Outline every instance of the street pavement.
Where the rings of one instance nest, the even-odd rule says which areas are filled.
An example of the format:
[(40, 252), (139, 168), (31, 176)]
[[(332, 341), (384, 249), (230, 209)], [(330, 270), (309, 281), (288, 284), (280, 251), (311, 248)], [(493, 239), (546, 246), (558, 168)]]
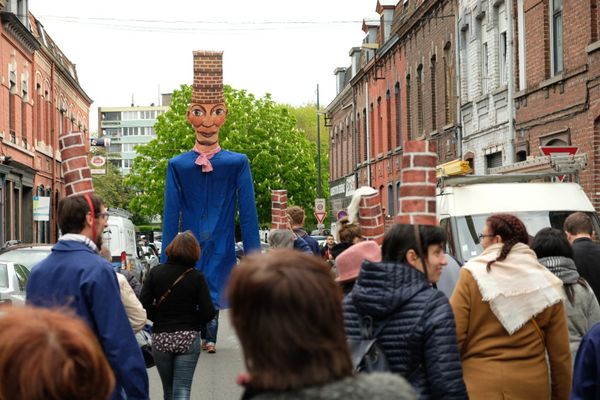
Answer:
[[(234, 400), (241, 398), (242, 390), (235, 382), (237, 374), (244, 371), (243, 359), (241, 349), (233, 328), (230, 324), (228, 310), (220, 311), (217, 350), (215, 354), (202, 353), (195, 371), (192, 387), (191, 400)], [(153, 366), (148, 372), (150, 383), (150, 399), (159, 400), (163, 398), (162, 386), (157, 370)]]

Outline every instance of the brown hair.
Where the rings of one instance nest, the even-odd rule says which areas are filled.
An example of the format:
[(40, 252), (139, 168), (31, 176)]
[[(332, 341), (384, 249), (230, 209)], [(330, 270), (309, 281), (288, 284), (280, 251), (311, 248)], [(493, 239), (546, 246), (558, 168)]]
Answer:
[(228, 289), (231, 311), (231, 320), (240, 340), (244, 353), (246, 366), (251, 377), (251, 387), (257, 390), (285, 391), (320, 385), (352, 375), (352, 364), (345, 336), (341, 304), (343, 295), (340, 288), (336, 285), (326, 264), (317, 257), (290, 249), (277, 249), (264, 254), (249, 255), (233, 271)]
[(587, 234), (591, 236), (593, 232), (593, 227), (592, 222), (590, 217), (582, 212), (576, 212), (566, 217), (564, 224), (564, 230), (570, 234), (575, 235), (583, 233)]
[(104, 400), (109, 398), (115, 386), (115, 379), (112, 371), (95, 336), (83, 321), (59, 311), (29, 307), (3, 307), (0, 316), (0, 400), (52, 400), (75, 399)]
[(303, 225), (305, 217), (305, 213), (303, 209), (301, 207), (297, 206), (292, 206), (288, 208), (287, 208), (286, 212), (289, 217), (290, 217), (290, 221), (292, 225)]
[(502, 239), (503, 245), (497, 259), (487, 262), (487, 270), (489, 271), (492, 264), (496, 261), (501, 261), (505, 259), (513, 246), (519, 242), (528, 245), (529, 241), (529, 236), (525, 226), (521, 220), (515, 216), (510, 214), (494, 214), (487, 218), (486, 223), (489, 227), (492, 235), (499, 235)]
[(201, 248), (197, 240), (191, 231), (188, 230), (175, 236), (171, 243), (166, 247), (165, 252), (169, 261), (181, 263), (187, 265), (195, 265), (200, 257)]
[[(58, 224), (59, 228), (63, 234), (70, 233), (79, 233), (85, 228), (85, 218), (87, 213), (92, 211), (91, 210), (87, 200), (84, 195), (76, 195), (64, 198), (59, 201), (57, 210), (58, 216)], [(94, 208), (95, 218), (99, 217), (103, 203), (101, 198), (93, 193), (86, 194), (90, 199)]]
[(360, 225), (354, 223), (350, 223), (346, 217), (338, 221), (341, 225), (338, 231), (339, 240), (343, 243), (353, 243), (355, 238), (362, 238), (362, 231)]

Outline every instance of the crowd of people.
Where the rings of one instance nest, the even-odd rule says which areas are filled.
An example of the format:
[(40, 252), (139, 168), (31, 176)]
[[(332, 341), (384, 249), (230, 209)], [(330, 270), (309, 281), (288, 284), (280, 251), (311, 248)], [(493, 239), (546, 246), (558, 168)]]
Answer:
[[(446, 232), (438, 226), (394, 225), (385, 235), (382, 246), (362, 238), (359, 223), (343, 221), (336, 240), (330, 235), (322, 247), (306, 237), (303, 209), (291, 207), (289, 228), (269, 235), (274, 248), (265, 254), (249, 254), (234, 268), (227, 286), (231, 322), (240, 341), (246, 370), (237, 379), (243, 387), (243, 399), (490, 399), (513, 398), (591, 399), (600, 397), (600, 309), (595, 292), (600, 276), (592, 254), (599, 250), (589, 216), (575, 212), (565, 219), (564, 229), (544, 228), (531, 237), (522, 221), (509, 213), (489, 216), (478, 237), (483, 252), (447, 276), (444, 291), (437, 287), (451, 259), (445, 252)], [(152, 320), (152, 354), (161, 380), (165, 399), (190, 399), (195, 367), (203, 350), (214, 353), (207, 326), (217, 315), (206, 277), (195, 267), (202, 250), (192, 231), (179, 233), (166, 248), (167, 261), (149, 271), (138, 298), (124, 276), (119, 276), (103, 257), (102, 234), (107, 217), (103, 203), (95, 194), (67, 197), (58, 204), (58, 219), (62, 235), (49, 257), (33, 268), (27, 287), (27, 307), (3, 308), (0, 313), (0, 399), (149, 399), (148, 374), (135, 333), (144, 330)], [(385, 368), (371, 373), (360, 372), (351, 343), (364, 340), (367, 331), (374, 337), (386, 361)]]

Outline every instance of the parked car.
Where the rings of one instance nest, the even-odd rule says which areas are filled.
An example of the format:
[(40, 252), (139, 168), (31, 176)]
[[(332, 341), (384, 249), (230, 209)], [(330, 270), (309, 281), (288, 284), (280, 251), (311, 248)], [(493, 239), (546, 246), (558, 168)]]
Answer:
[(143, 246), (138, 246), (138, 257), (141, 261), (142, 265), (144, 269), (144, 276), (146, 276), (150, 269), (160, 264), (159, 257), (156, 251), (152, 246), (148, 245), (147, 246), (141, 245)]
[(9, 304), (24, 305), (26, 299), (25, 292), (26, 287), (30, 274), (30, 270), (22, 265), (14, 262), (4, 261), (0, 261), (0, 304)]
[(13, 262), (24, 266), (30, 271), (33, 266), (43, 260), (50, 254), (53, 245), (45, 244), (17, 244), (8, 247), (0, 251), (0, 260)]
[[(244, 255), (243, 242), (241, 241), (236, 243), (235, 244), (236, 257), (238, 261), (239, 262)], [(267, 252), (270, 247), (271, 246), (267, 243), (263, 241), (261, 241), (261, 253), (263, 253)]]

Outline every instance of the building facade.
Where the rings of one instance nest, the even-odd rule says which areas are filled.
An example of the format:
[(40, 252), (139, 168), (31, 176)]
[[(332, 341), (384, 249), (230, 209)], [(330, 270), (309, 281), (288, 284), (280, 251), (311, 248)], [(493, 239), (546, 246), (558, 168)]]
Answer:
[(168, 110), (168, 106), (152, 106), (112, 107), (98, 107), (98, 119), (99, 123), (98, 130), (100, 136), (111, 140), (107, 152), (108, 161), (117, 168), (123, 174), (129, 174), (133, 161), (137, 154), (135, 150), (135, 146), (145, 144), (157, 137), (154, 128), (157, 117)]
[(440, 163), (458, 158), (458, 124), (455, 87), (456, 83), (454, 48), (456, 6), (452, 0), (434, 0), (418, 2), (381, 0), (375, 3), (378, 19), (362, 21), (365, 37), (361, 46), (350, 51), (351, 67), (337, 69), (338, 95), (326, 109), (330, 122), (330, 165), (332, 210), (334, 221), (337, 212), (349, 202), (348, 192), (342, 193), (342, 180), (356, 178), (356, 186), (370, 186), (378, 190), (383, 211), (388, 218), (398, 213), (401, 178), (401, 160), (404, 143), (409, 140), (426, 139), (436, 142)]
[[(52, 40), (41, 23), (28, 10), (28, 1), (0, 1), (0, 146), (1, 218), (0, 244), (10, 240), (44, 243), (53, 242), (57, 239), (56, 206), (58, 201), (64, 194), (64, 184), (61, 174), (61, 162), (57, 139), (61, 133), (77, 130), (88, 136), (89, 107), (92, 101), (79, 84), (75, 66)], [(36, 204), (48, 204), (48, 210), (34, 209)]]
[(515, 50), (517, 72), (515, 100), (516, 114), (515, 137), (517, 149), (529, 156), (541, 156), (539, 146), (550, 145), (564, 146), (568, 145), (577, 146), (580, 153), (587, 153), (589, 160), (588, 168), (580, 174), (581, 183), (596, 209), (600, 209), (600, 159), (597, 154), (600, 141), (600, 48), (598, 9), (598, 0), (586, 1), (545, 0), (541, 1), (515, 0), (514, 4)]
[[(508, 37), (508, 7), (511, 1), (475, 0), (458, 0), (458, 33), (460, 76), (460, 105), (462, 128), (462, 157), (469, 162), (475, 174), (487, 174), (490, 168), (499, 167), (512, 162), (509, 157), (513, 149), (512, 141), (514, 133), (508, 122), (511, 115), (510, 111), (514, 109), (514, 102), (508, 93), (508, 83), (514, 73), (514, 68), (509, 68), (508, 61), (509, 42)], [(522, 161), (527, 157), (520, 147), (515, 161)]]

